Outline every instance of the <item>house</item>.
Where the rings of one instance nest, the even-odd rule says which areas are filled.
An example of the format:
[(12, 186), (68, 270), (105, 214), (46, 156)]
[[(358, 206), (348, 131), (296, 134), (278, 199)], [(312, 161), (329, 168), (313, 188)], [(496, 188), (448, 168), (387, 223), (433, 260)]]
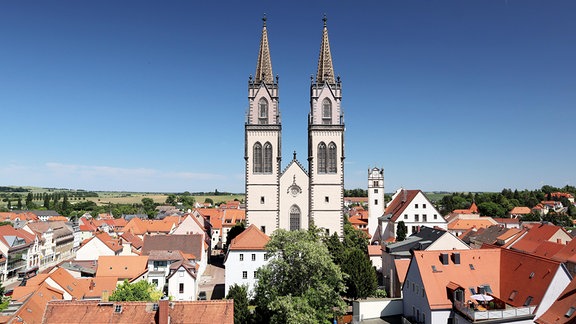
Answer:
[(59, 213), (53, 210), (31, 210), (29, 212), (37, 216), (40, 221), (48, 221), (51, 217), (60, 216), (61, 216)]
[(130, 232), (124, 232), (126, 233), (122, 233), (120, 237), (122, 241), (123, 249), (121, 255), (140, 255), (141, 253), (141, 249), (143, 244), (143, 240), (139, 237)]
[(382, 246), (380, 245), (368, 245), (368, 255), (372, 264), (375, 268), (378, 273), (382, 270)]
[(270, 238), (253, 224), (232, 240), (224, 262), (225, 266), (225, 295), (227, 295), (230, 288), (233, 284), (242, 285), (247, 285), (249, 293), (252, 291), (256, 282), (256, 274), (257, 270), (268, 262), (268, 256), (266, 252), (265, 247)]
[(48, 303), (43, 317), (40, 322), (47, 324), (72, 324), (95, 323), (154, 323), (158, 324), (179, 323), (202, 324), (206, 323), (223, 324), (234, 324), (234, 311), (233, 300), (201, 301), (177, 301), (161, 300), (157, 302), (109, 302), (87, 301), (60, 301), (56, 300)]
[(130, 232), (142, 238), (146, 235), (171, 234), (178, 225), (180, 220), (180, 216), (168, 216), (161, 220), (143, 220), (136, 217), (131, 219), (124, 227), (124, 232)]
[(565, 244), (573, 239), (571, 236), (564, 228), (554, 225), (546, 223), (539, 223), (533, 226), (532, 226), (519, 238), (514, 242), (508, 246), (508, 248), (528, 253), (532, 253), (545, 241)]
[(487, 228), (493, 225), (495, 225), (498, 223), (491, 217), (481, 217), (477, 214), (470, 214), (476, 216), (468, 219), (468, 217), (456, 219), (449, 223), (448, 224), (448, 231), (456, 236), (459, 236), (463, 233), (472, 228), (478, 229), (483, 228)]
[(97, 260), (101, 256), (107, 256), (120, 255), (123, 250), (123, 246), (121, 240), (112, 237), (105, 232), (101, 232), (92, 238), (87, 240), (78, 250), (76, 254), (76, 260)]
[(409, 262), (412, 257), (412, 252), (420, 250), (445, 250), (449, 249), (464, 250), (469, 249), (468, 245), (452, 234), (444, 230), (427, 227), (421, 227), (419, 232), (413, 234), (405, 240), (392, 243), (382, 246), (381, 252), (383, 281), (384, 287), (390, 297), (400, 297), (402, 284), (403, 284)]
[(528, 215), (532, 213), (532, 210), (528, 207), (522, 206), (519, 206), (515, 207), (509, 212), (510, 218), (514, 219), (521, 218), (526, 215)]
[(540, 324), (563, 324), (576, 323), (576, 279), (573, 279), (570, 283), (558, 297), (556, 300), (548, 310), (535, 320), (535, 323)]
[(211, 231), (209, 222), (204, 222), (202, 216), (198, 217), (191, 213), (187, 213), (181, 217), (181, 221), (171, 234), (199, 234), (203, 235), (204, 239), (207, 243), (210, 243), (210, 237)]
[(550, 195), (552, 199), (557, 199), (566, 198), (570, 203), (574, 204), (575, 202), (574, 197), (572, 194), (563, 192), (551, 192)]
[[(503, 245), (520, 232), (516, 228), (515, 230), (509, 229), (499, 225), (492, 225), (486, 228), (481, 228), (470, 232), (465, 235), (461, 235), (460, 238), (472, 248), (475, 249), (481, 248), (483, 244), (498, 245)], [(498, 241), (500, 238), (500, 242)]]
[(196, 300), (198, 288), (197, 273), (198, 265), (193, 261), (182, 259), (171, 264), (169, 268), (169, 274), (166, 278), (168, 285), (168, 295), (174, 300)]
[(29, 292), (22, 296), (13, 296), (10, 305), (2, 313), (5, 317), (3, 315), (3, 323), (41, 323), (46, 306), (50, 301), (63, 299), (63, 292), (50, 286), (46, 282), (36, 289)]
[(362, 231), (370, 238), (371, 236), (368, 230), (369, 211), (368, 213), (368, 211), (361, 207), (356, 207), (351, 209), (349, 215), (350, 215), (348, 220), (354, 227), (355, 228)]
[(145, 278), (148, 271), (147, 264), (148, 266), (148, 256), (100, 256), (98, 259), (98, 266), (96, 274), (96, 277), (113, 277), (117, 278), (117, 283), (119, 284), (126, 280), (130, 282), (135, 282)]
[(186, 235), (148, 235), (144, 236), (142, 251), (141, 255), (145, 256), (149, 255), (152, 251), (181, 251), (186, 256), (194, 256), (199, 266), (197, 272), (199, 277), (202, 275), (207, 266), (208, 260), (208, 247), (201, 234), (188, 234)]
[(428, 323), (444, 323), (448, 322), (467, 323), (474, 323), (482, 320), (497, 319), (502, 322), (530, 323), (546, 312), (558, 297), (560, 293), (570, 282), (571, 278), (566, 269), (560, 262), (512, 250), (496, 248), (469, 250), (415, 251), (403, 287), (404, 316), (413, 322)]
[(368, 197), (344, 197), (344, 206), (348, 208), (354, 205), (361, 206), (367, 206), (368, 204)]
[[(156, 286), (159, 290), (164, 292), (167, 296), (171, 296), (177, 300), (196, 300), (197, 283), (196, 280), (197, 275), (196, 271), (197, 267), (195, 256), (191, 255), (185, 255), (181, 250), (151, 250), (148, 254), (148, 270), (147, 280)], [(175, 282), (170, 283), (171, 279)], [(173, 275), (177, 272), (176, 276)]]
[(476, 206), (475, 202), (472, 202), (471, 206), (467, 209), (456, 209), (451, 212), (454, 214), (477, 214), (479, 213), (477, 205)]
[(494, 217), (494, 222), (495, 220), (497, 224), (506, 228), (514, 228), (518, 229), (521, 227), (520, 224), (520, 218), (498, 218)]
[(576, 240), (572, 240), (565, 245), (564, 245), (562, 249), (557, 252), (552, 258), (558, 261), (563, 262), (573, 277), (576, 277)]
[(39, 237), (40, 251), (40, 266), (43, 268), (52, 266), (61, 261), (74, 257), (74, 246), (75, 238), (72, 226), (62, 221), (50, 221), (46, 222), (37, 222), (29, 223), (23, 227), (23, 229)]
[(384, 215), (378, 218), (379, 224), (381, 241), (394, 241), (398, 232), (398, 224), (402, 221), (407, 228), (407, 236), (412, 234), (418, 232), (420, 227), (425, 226), (432, 228), (437, 227), (447, 230), (447, 223), (440, 213), (427, 198), (421, 190), (408, 190), (400, 188), (393, 196), (392, 200), (386, 207)]
[(1, 280), (4, 284), (15, 282), (20, 275), (21, 278), (33, 275), (38, 271), (40, 263), (39, 238), (24, 229), (16, 229), (9, 225), (0, 226), (0, 251), (2, 255), (0, 267), (2, 271), (0, 272)]

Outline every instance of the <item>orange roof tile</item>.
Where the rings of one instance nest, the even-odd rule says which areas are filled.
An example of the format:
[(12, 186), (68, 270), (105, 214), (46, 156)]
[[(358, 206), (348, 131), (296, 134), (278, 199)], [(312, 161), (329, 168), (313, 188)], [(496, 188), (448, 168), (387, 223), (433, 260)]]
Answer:
[(561, 324), (576, 323), (576, 312), (568, 313), (571, 308), (576, 307), (576, 278), (574, 278), (558, 297), (555, 302), (551, 305), (545, 313), (535, 320), (535, 323), (542, 324)]
[(253, 223), (241, 233), (237, 237), (233, 239), (229, 249), (232, 250), (264, 250), (265, 246), (268, 242), (270, 238), (256, 227)]
[(395, 259), (394, 261), (396, 269), (396, 270), (399, 280), (400, 283), (403, 284), (405, 280), (408, 270), (410, 263), (410, 259)]
[(134, 279), (144, 272), (147, 268), (148, 256), (99, 256), (98, 261), (98, 268), (96, 274), (97, 277), (116, 277), (120, 280), (125, 279)]
[(368, 245), (368, 255), (371, 256), (381, 256), (382, 254), (382, 246), (378, 245)]
[(420, 190), (410, 190), (402, 189), (402, 191), (390, 202), (385, 211), (385, 215), (391, 215), (390, 221), (395, 222), (402, 213), (410, 203), (417, 195), (417, 194), (421, 192)]
[(520, 215), (529, 214), (531, 213), (531, 209), (528, 207), (514, 207), (510, 212), (510, 214)]
[(540, 244), (551, 239), (555, 234), (562, 232), (566, 234), (565, 236), (570, 237), (570, 235), (561, 227), (549, 224), (542, 223), (531, 227), (526, 234), (510, 247), (513, 249), (530, 253), (531, 252), (535, 251)]
[(491, 226), (497, 224), (491, 217), (481, 217), (477, 219), (459, 219), (447, 225), (449, 230), (466, 230), (472, 228), (486, 228)]
[[(63, 293), (51, 287), (45, 282), (16, 312), (13, 316), (14, 319), (21, 318), (23, 323), (42, 323), (43, 316), (47, 303), (53, 300), (62, 300), (63, 296)], [(16, 319), (14, 322), (18, 322)]]

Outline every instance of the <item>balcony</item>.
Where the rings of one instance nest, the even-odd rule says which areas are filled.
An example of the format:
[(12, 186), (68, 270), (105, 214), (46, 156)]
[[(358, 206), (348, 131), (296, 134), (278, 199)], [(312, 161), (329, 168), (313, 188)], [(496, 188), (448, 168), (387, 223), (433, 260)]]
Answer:
[(457, 301), (453, 304), (456, 310), (474, 323), (489, 320), (500, 320), (505, 319), (510, 320), (533, 319), (535, 315), (534, 314), (537, 305), (522, 307), (513, 307), (506, 304), (503, 309), (499, 307), (495, 308), (487, 308), (480, 306), (473, 308), (469, 307), (467, 304)]

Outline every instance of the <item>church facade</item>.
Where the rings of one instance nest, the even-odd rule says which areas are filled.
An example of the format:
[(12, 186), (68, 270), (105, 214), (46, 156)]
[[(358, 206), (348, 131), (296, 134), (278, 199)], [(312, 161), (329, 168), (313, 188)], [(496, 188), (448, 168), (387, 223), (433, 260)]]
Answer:
[(338, 233), (341, 237), (343, 232), (344, 184), (344, 120), (341, 105), (342, 84), (339, 77), (335, 77), (325, 17), (324, 22), (316, 78), (312, 80), (310, 87), (310, 108), (308, 116), (308, 170), (296, 158), (296, 153), (285, 168), (281, 169), (282, 154), (281, 149), (281, 140), (282, 130), (278, 91), (279, 89), (278, 78), (273, 76), (266, 21), (265, 17), (263, 25), (255, 76), (248, 79), (248, 97), (249, 105), (245, 123), (245, 161), (246, 217), (248, 225), (254, 225), (268, 235), (278, 228), (289, 230), (308, 229), (311, 224), (329, 234)]

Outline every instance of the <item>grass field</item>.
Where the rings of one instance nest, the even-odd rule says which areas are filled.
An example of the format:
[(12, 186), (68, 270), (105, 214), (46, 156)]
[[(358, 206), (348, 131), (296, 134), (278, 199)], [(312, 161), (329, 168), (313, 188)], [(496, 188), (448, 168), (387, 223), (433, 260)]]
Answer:
[[(169, 194), (153, 193), (121, 193), (117, 192), (111, 193), (99, 193), (99, 197), (86, 198), (86, 200), (94, 201), (97, 205), (118, 204), (140, 204), (143, 198), (152, 198), (155, 203), (164, 204)], [(242, 201), (244, 200), (244, 195), (220, 195), (216, 196), (193, 196), (196, 202), (203, 203), (208, 197), (215, 203), (231, 201), (235, 199)]]

